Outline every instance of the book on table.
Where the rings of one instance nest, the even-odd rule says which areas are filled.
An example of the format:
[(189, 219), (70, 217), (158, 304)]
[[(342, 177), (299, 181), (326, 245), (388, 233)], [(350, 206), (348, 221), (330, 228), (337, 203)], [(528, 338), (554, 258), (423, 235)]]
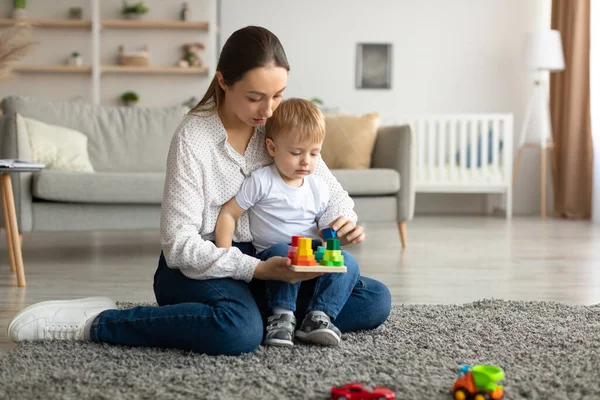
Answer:
[(40, 169), (45, 167), (45, 164), (37, 163), (30, 161), (26, 160), (14, 159), (0, 159), (0, 168), (23, 168)]

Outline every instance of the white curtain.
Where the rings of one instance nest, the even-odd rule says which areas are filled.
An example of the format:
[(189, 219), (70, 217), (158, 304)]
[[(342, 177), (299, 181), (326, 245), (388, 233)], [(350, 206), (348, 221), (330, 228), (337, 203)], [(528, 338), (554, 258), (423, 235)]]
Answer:
[(591, 22), (590, 27), (591, 31), (590, 50), (590, 82), (591, 124), (592, 138), (594, 149), (593, 188), (592, 213), (593, 222), (600, 223), (600, 1), (594, 0), (591, 3)]

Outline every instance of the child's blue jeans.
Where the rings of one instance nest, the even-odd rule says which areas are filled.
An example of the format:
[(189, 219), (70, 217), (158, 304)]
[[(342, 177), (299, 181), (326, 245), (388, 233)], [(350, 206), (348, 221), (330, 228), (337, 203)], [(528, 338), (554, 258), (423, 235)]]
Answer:
[[(306, 313), (313, 311), (321, 311), (327, 314), (334, 320), (346, 303), (359, 278), (360, 273), (358, 264), (352, 255), (346, 251), (342, 250), (347, 273), (327, 273), (315, 279), (313, 292), (309, 300), (307, 310), (301, 310)], [(266, 296), (268, 306), (271, 310), (276, 307), (281, 307), (296, 311), (297, 298), (301, 286), (306, 281), (293, 284), (280, 281), (266, 281)], [(257, 258), (263, 261), (275, 256), (287, 257), (289, 244), (279, 243), (257, 254)], [(321, 244), (319, 241), (313, 241), (313, 251)]]

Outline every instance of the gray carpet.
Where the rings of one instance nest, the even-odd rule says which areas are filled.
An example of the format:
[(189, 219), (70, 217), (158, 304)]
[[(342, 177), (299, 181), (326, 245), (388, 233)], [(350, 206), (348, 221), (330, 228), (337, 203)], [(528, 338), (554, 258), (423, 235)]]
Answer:
[(299, 345), (293, 349), (261, 348), (254, 353), (237, 357), (206, 356), (177, 351), (80, 343), (55, 342), (22, 344), (0, 360), (0, 399), (72, 398), (115, 399), (181, 399), (185, 398), (260, 399), (290, 398), (301, 399), (328, 399), (331, 385), (339, 385), (353, 381), (386, 386), (395, 391), (398, 399), (451, 399), (450, 392), (459, 364), (490, 363), (504, 367), (506, 399), (600, 399), (600, 306), (574, 306), (545, 302), (513, 302), (487, 300), (470, 304), (453, 306), (437, 305), (394, 306), (390, 319), (376, 331), (347, 334), (340, 348), (323, 348)]

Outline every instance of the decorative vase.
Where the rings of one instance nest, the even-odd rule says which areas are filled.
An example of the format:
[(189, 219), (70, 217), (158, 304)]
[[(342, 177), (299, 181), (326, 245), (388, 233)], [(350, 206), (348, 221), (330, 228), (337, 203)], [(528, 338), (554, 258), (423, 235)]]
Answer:
[(184, 2), (180, 13), (180, 20), (183, 21), (189, 21), (190, 19), (190, 13), (189, 6), (188, 2)]
[(16, 19), (22, 19), (26, 17), (26, 9), (24, 8), (17, 8), (13, 9), (13, 18)]
[(70, 56), (68, 64), (71, 66), (81, 67), (83, 63), (83, 60), (81, 55), (76, 55), (78, 56)]
[(122, 98), (121, 97), (121, 101), (125, 107), (135, 107), (137, 104), (139, 100), (140, 99), (134, 100), (126, 100)]

